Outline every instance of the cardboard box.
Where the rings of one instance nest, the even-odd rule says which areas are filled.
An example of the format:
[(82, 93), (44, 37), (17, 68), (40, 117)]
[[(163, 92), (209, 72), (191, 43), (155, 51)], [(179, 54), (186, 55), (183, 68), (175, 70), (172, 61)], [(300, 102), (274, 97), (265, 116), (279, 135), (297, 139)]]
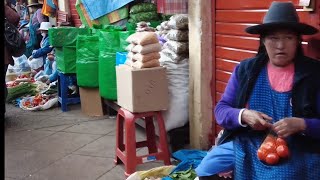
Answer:
[(120, 65), (116, 67), (117, 85), (118, 105), (132, 112), (142, 112), (155, 111), (166, 110), (168, 107), (169, 98), (168, 100), (168, 82), (166, 74), (166, 68), (162, 67), (149, 68), (141, 69), (134, 69), (126, 65)]
[(81, 102), (81, 109), (83, 113), (89, 116), (102, 116), (104, 115), (103, 106), (102, 100), (99, 92), (99, 88), (87, 88), (79, 87), (80, 98)]

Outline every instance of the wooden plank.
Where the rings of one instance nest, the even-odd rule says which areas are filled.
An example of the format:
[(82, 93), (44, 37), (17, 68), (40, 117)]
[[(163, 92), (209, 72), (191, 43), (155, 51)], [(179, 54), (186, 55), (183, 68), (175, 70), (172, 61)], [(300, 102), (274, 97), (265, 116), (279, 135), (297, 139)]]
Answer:
[(217, 34), (216, 37), (216, 45), (219, 46), (229, 47), (234, 48), (250, 50), (255, 51), (258, 49), (259, 45), (259, 38), (247, 37), (233, 36), (225, 35), (221, 35)]
[(217, 68), (216, 73), (216, 80), (221, 81), (227, 83), (231, 75), (231, 72), (230, 72), (219, 70)]
[(248, 58), (252, 57), (256, 55), (256, 51), (253, 51), (238, 49), (226, 47), (216, 46), (216, 57), (219, 58), (231, 60), (240, 61), (245, 59)]
[[(220, 9), (218, 10), (225, 9), (230, 9), (234, 10), (241, 9), (268, 9), (270, 5), (274, 0), (216, 0), (216, 9)], [(299, 2), (299, 0), (291, 0), (291, 1), (294, 5), (298, 6)], [(288, 2), (288, 0), (278, 0), (276, 1)]]
[(231, 35), (246, 36), (253, 37), (257, 37), (260, 35), (252, 35), (248, 33), (245, 32), (245, 29), (251, 26), (256, 24), (252, 24), (236, 23), (231, 23), (217, 22), (216, 25), (216, 33), (219, 34)]
[(222, 93), (223, 93), (226, 87), (227, 83), (220, 81), (216, 81), (216, 91)]
[[(267, 10), (216, 10), (216, 22), (221, 22), (240, 23), (247, 23), (260, 24), (262, 21), (265, 14)], [(310, 23), (310, 17), (308, 13), (309, 12), (301, 11), (299, 9), (298, 14), (301, 22), (308, 23)]]
[(235, 66), (240, 63), (236, 61), (233, 61), (219, 58), (216, 58), (216, 68), (220, 70), (231, 72), (233, 71)]

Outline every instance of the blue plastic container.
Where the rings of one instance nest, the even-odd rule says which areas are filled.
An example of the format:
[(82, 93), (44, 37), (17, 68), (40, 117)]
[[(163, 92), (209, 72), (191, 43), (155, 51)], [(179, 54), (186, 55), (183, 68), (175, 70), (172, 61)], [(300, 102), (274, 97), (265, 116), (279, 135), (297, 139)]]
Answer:
[(121, 65), (119, 64), (124, 64), (127, 58), (127, 56), (128, 52), (116, 52), (116, 66)]

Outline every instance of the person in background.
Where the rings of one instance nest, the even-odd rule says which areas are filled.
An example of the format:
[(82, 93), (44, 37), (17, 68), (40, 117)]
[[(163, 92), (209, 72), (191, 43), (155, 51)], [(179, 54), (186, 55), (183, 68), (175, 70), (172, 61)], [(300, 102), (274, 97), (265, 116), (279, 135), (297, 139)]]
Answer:
[(52, 82), (57, 81), (58, 77), (58, 73), (57, 68), (55, 57), (54, 49), (53, 48), (52, 52), (48, 53), (44, 69), (44, 74), (48, 76), (47, 81), (46, 79), (46, 84), (50, 84)]
[[(40, 48), (34, 51), (30, 57), (28, 59), (29, 61), (33, 61), (33, 59), (37, 58), (41, 58), (42, 56), (42, 63), (44, 66), (45, 62), (46, 58), (47, 58), (47, 54), (51, 52), (53, 48), (51, 47), (50, 46), (49, 42), (48, 29), (52, 27), (51, 23), (49, 22), (42, 22), (40, 27), (39, 30), (41, 33), (42, 37), (43, 37), (41, 42), (40, 43)], [(43, 69), (43, 66), (36, 70), (35, 68), (36, 72), (38, 72)]]
[[(12, 24), (18, 27), (19, 22), (20, 18), (18, 13), (8, 5), (8, 1), (6, 0), (5, 1), (6, 5), (5, 6), (5, 18)], [(5, 72), (4, 76), (6, 75), (7, 69), (9, 64), (14, 65), (14, 61), (12, 57), (12, 54), (6, 46), (5, 44), (4, 49), (4, 72)], [(7, 92), (6, 83), (5, 82), (3, 83), (5, 90), (5, 98), (7, 94)]]
[(30, 35), (29, 40), (26, 45), (26, 52), (25, 54), (28, 58), (32, 53), (34, 49), (37, 49), (41, 47), (39, 46), (42, 38), (40, 31), (38, 31), (42, 22), (48, 22), (48, 17), (42, 14), (41, 12), (42, 4), (40, 3), (36, 0), (28, 0), (28, 5), (27, 5), (30, 18), (29, 25), (29, 33)]
[[(213, 179), (218, 178), (218, 174), (227, 172), (236, 179), (264, 180), (277, 179), (320, 179), (320, 76), (320, 61), (304, 56), (302, 48), (302, 35), (311, 35), (317, 33), (317, 29), (312, 26), (299, 22), (299, 18), (294, 5), (290, 2), (273, 2), (265, 16), (262, 24), (251, 26), (246, 29), (247, 33), (260, 35), (260, 46), (256, 56), (240, 62), (233, 71), (221, 100), (218, 102), (214, 111), (217, 123), (225, 129), (217, 146), (212, 148), (196, 169), (197, 174), (200, 180)], [(266, 136), (270, 131), (280, 138), (284, 139), (288, 147), (289, 158), (281, 160), (277, 163), (279, 159), (278, 153), (268, 157), (276, 164), (266, 164), (259, 159), (257, 153), (259, 148)]]
[(20, 26), (24, 23), (24, 22), (29, 20), (28, 10), (26, 4), (24, 0), (18, 0), (16, 3), (16, 4), (15, 8), (18, 13), (20, 16), (20, 21), (21, 19)]

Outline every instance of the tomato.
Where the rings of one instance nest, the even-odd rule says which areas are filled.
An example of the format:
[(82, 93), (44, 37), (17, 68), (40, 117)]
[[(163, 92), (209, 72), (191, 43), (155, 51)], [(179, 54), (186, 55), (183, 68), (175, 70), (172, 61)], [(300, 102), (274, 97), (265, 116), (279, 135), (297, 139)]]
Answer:
[(266, 156), (266, 160), (265, 160), (267, 164), (272, 165), (277, 164), (279, 160), (279, 156), (275, 153), (270, 153)]
[(276, 138), (272, 135), (268, 135), (265, 139), (264, 142), (275, 142)]
[(265, 161), (265, 159), (267, 155), (267, 151), (265, 149), (261, 148), (259, 148), (257, 152), (258, 159), (262, 161)]
[(276, 147), (275, 143), (269, 142), (265, 143), (264, 142), (261, 146), (261, 148), (265, 149), (268, 153), (275, 153), (276, 151)]
[(283, 145), (287, 146), (287, 144), (285, 140), (281, 138), (278, 137), (276, 140), (277, 147), (278, 146)]
[(283, 158), (287, 158), (289, 155), (289, 151), (287, 146), (283, 145), (279, 145), (276, 150), (279, 157)]

